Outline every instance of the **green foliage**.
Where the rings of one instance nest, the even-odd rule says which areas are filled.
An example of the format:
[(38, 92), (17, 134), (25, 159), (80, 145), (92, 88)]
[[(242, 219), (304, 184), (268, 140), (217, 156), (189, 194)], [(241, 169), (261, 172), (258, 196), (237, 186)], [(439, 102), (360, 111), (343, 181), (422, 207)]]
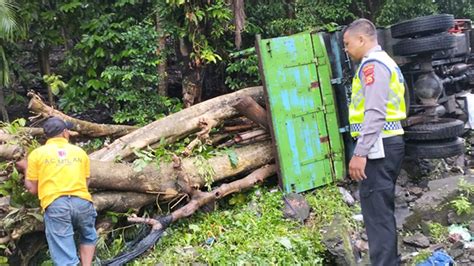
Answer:
[(474, 195), (474, 184), (472, 184), (468, 183), (465, 179), (461, 178), (458, 184), (459, 190), (460, 191), (464, 193), (469, 197), (473, 195)]
[(257, 56), (254, 51), (252, 54), (246, 57), (242, 57), (230, 62), (227, 66), (226, 71), (227, 76), (225, 80), (225, 84), (232, 90), (238, 90), (246, 87), (259, 85), (261, 82), (258, 67), (258, 60)]
[(85, 142), (79, 143), (76, 144), (78, 145), (88, 153), (95, 151), (103, 147), (105, 143), (110, 142), (109, 138), (104, 138), (106, 139), (100, 138), (93, 138), (95, 139), (90, 139)]
[(438, 243), (441, 243), (446, 241), (448, 234), (448, 228), (439, 223), (433, 222), (428, 223), (428, 225), (430, 235), (433, 239), (435, 241)]
[[(228, 204), (225, 199), (221, 205), (221, 209), (212, 213), (200, 213), (189, 219), (180, 221), (170, 227), (157, 245), (154, 252), (132, 263), (132, 265), (141, 265), (159, 262), (168, 265), (201, 263), (221, 265), (230, 264), (243, 264), (250, 263), (260, 265), (274, 264), (287, 265), (303, 264), (322, 265), (325, 252), (325, 248), (321, 241), (321, 236), (319, 231), (321, 224), (312, 223), (307, 226), (302, 226), (297, 222), (283, 219), (281, 208), (283, 204), (281, 192), (267, 192), (265, 186), (261, 188), (254, 188), (249, 192), (242, 194), (237, 194), (230, 198)], [(231, 200), (234, 205), (229, 205)]]
[(35, 208), (39, 206), (39, 201), (36, 195), (32, 195), (32, 194), (26, 191), (23, 185), (23, 176), (18, 172), (14, 166), (14, 162), (4, 162), (0, 164), (0, 171), (5, 172), (9, 172), (11, 173), (8, 179), (2, 183), (0, 183), (0, 195), (5, 196), (10, 196), (10, 205), (14, 207), (20, 207)]
[(166, 58), (166, 54), (156, 55), (156, 41), (158, 37), (151, 18), (140, 22), (134, 17), (124, 18), (120, 15), (115, 13), (108, 13), (83, 24), (83, 30), (87, 32), (66, 59), (64, 68), (72, 69), (73, 75), (68, 83), (68, 90), (64, 92), (59, 102), (61, 107), (66, 111), (73, 111), (78, 112), (93, 108), (97, 105), (105, 106), (112, 114), (114, 121), (118, 123), (131, 122), (143, 125), (170, 113), (181, 110), (181, 105), (179, 101), (158, 95), (156, 87), (158, 83), (157, 66)]
[(202, 63), (216, 63), (222, 59), (221, 55), (223, 51), (218, 51), (224, 43), (226, 46), (226, 42), (222, 40), (226, 33), (231, 33), (231, 28), (232, 12), (225, 0), (207, 1), (192, 1), (170, 0), (165, 4), (158, 5), (164, 29), (177, 39), (181, 38), (189, 42), (192, 46), (192, 50), (190, 54), (191, 59), (198, 65)]
[(408, 0), (387, 0), (383, 6), (380, 10), (379, 14), (377, 15), (376, 24), (382, 26), (386, 26), (409, 19), (415, 18), (415, 17), (437, 13), (437, 7), (433, 0), (428, 0), (414, 1)]
[(471, 213), (472, 211), (471, 206), (472, 208), (472, 203), (470, 202), (468, 197), (464, 196), (464, 194), (460, 194), (457, 198), (450, 201), (451, 206), (452, 206), (458, 215), (467, 214)]
[(474, 20), (474, 5), (473, 1), (469, 0), (437, 0), (435, 1), (439, 9), (440, 13), (442, 13), (453, 14), (455, 18), (464, 18)]
[(410, 263), (410, 265), (414, 266), (417, 265), (422, 262), (427, 260), (431, 255), (431, 251), (429, 250), (421, 250), (412, 260)]
[(142, 149), (144, 150), (134, 150), (134, 154), (138, 158), (134, 160), (133, 165), (133, 170), (137, 172), (139, 172), (143, 170), (146, 166), (156, 158), (154, 154), (150, 151), (146, 149)]
[(216, 174), (213, 168), (209, 163), (205, 157), (201, 155), (195, 156), (196, 160), (194, 161), (194, 165), (196, 168), (198, 175), (203, 179), (208, 190), (211, 191), (211, 186), (214, 181), (214, 178)]
[(230, 165), (231, 163), (232, 168), (236, 168), (239, 162), (238, 156), (237, 156), (236, 152), (232, 149), (227, 148), (222, 151), (223, 153), (227, 154), (227, 155), (229, 159)]
[(67, 87), (67, 84), (63, 81), (61, 80), (62, 76), (60, 75), (50, 74), (52, 75), (44, 75), (43, 78), (44, 82), (50, 86), (51, 90), (51, 91), (54, 95), (58, 95), (59, 91)]
[(8, 123), (0, 122), (0, 125), (3, 130), (7, 133), (12, 135), (16, 135), (19, 134), (19, 130), (26, 125), (26, 119), (22, 118), (20, 118)]

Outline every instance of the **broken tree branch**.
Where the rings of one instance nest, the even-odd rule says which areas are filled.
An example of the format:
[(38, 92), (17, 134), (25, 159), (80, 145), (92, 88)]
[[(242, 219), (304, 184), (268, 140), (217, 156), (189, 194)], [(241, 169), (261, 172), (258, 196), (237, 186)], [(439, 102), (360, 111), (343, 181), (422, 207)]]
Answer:
[(112, 136), (116, 137), (125, 135), (130, 133), (137, 129), (135, 126), (119, 125), (99, 124), (81, 120), (68, 116), (61, 112), (45, 104), (37, 94), (30, 92), (29, 91), (28, 95), (31, 99), (27, 107), (33, 112), (39, 114), (44, 117), (55, 116), (59, 117), (66, 121), (72, 122), (74, 125), (73, 129), (83, 135), (94, 137), (107, 136)]
[(209, 135), (210, 131), (219, 123), (216, 120), (212, 119), (201, 118), (199, 122), (199, 126), (202, 130), (196, 134), (196, 138), (188, 144), (184, 151), (182, 152), (183, 156), (189, 156), (192, 152), (193, 149), (197, 146), (203, 143), (206, 143), (206, 141), (209, 141)]

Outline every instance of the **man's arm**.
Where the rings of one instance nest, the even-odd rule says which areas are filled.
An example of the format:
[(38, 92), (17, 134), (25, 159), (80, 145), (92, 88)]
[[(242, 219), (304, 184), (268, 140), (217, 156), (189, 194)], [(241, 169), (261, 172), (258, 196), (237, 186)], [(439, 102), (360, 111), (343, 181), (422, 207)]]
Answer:
[(386, 118), (386, 108), (388, 100), (388, 96), (390, 91), (390, 71), (383, 65), (381, 63), (372, 61), (365, 64), (362, 69), (366, 67), (366, 72), (361, 71), (361, 80), (363, 87), (365, 98), (365, 109), (364, 120), (362, 124), (362, 130), (359, 138), (358, 138), (356, 147), (354, 153), (365, 156), (367, 155), (369, 150), (374, 144), (382, 131)]
[(38, 182), (36, 181), (29, 180), (25, 178), (24, 183), (25, 186), (27, 190), (31, 193), (35, 195), (38, 193)]

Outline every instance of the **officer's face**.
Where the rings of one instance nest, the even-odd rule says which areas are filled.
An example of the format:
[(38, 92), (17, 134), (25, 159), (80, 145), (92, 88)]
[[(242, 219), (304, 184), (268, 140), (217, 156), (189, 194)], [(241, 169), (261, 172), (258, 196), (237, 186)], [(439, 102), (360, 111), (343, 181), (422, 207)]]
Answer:
[(359, 61), (363, 58), (364, 54), (363, 47), (363, 39), (361, 35), (356, 33), (351, 33), (350, 31), (346, 31), (344, 34), (343, 39), (345, 50), (353, 60), (358, 61)]

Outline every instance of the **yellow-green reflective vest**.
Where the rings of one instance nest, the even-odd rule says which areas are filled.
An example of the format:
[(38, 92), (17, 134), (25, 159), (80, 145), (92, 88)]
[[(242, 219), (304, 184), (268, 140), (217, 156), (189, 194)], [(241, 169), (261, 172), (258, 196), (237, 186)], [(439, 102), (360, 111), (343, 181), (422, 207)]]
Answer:
[(386, 109), (386, 120), (382, 132), (385, 135), (402, 135), (404, 132), (402, 127), (400, 121), (406, 118), (406, 107), (404, 97), (405, 89), (403, 76), (399, 68), (392, 58), (385, 52), (380, 50), (371, 52), (368, 57), (365, 57), (357, 70), (352, 82), (352, 91), (351, 102), (349, 106), (349, 119), (351, 130), (351, 136), (355, 137), (359, 136), (362, 129), (362, 124), (364, 120), (365, 102), (365, 97), (362, 91), (362, 84), (360, 78), (360, 74), (362, 66), (371, 61), (376, 61), (387, 67), (391, 73), (389, 97)]

